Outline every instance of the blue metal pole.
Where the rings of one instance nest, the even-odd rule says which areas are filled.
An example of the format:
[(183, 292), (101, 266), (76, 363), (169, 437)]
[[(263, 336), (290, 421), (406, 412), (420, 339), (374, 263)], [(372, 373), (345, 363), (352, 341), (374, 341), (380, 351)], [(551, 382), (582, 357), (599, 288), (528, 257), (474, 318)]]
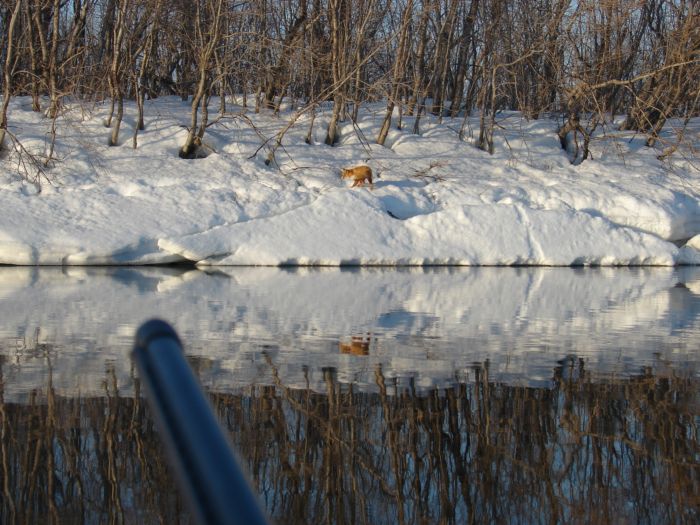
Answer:
[(169, 324), (160, 320), (151, 320), (142, 325), (137, 332), (133, 354), (137, 363), (140, 378), (146, 389), (146, 394), (165, 443), (181, 489), (197, 522), (201, 524), (223, 525), (230, 524), (263, 525), (267, 521), (248, 480), (238, 465), (228, 441), (211, 407), (186, 360), (177, 334)]

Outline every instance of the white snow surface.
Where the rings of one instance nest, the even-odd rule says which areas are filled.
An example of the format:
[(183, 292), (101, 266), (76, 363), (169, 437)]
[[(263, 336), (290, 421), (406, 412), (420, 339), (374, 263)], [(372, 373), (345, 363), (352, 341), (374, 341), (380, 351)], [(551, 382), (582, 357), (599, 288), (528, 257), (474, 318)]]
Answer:
[[(109, 130), (102, 125), (108, 106), (67, 103), (56, 124), (55, 158), (41, 174), (16, 150), (5, 154), (0, 161), (0, 264), (30, 265), (155, 264), (187, 260), (202, 265), (650, 265), (700, 264), (700, 176), (690, 152), (700, 144), (700, 119), (696, 119), (684, 136), (689, 143), (665, 162), (658, 159), (659, 150), (644, 147), (644, 137), (617, 131), (611, 124), (592, 143), (593, 158), (572, 166), (556, 138), (556, 119), (526, 120), (517, 114), (499, 114), (494, 156), (475, 148), (472, 136), (479, 130), (477, 117), (467, 119), (465, 139), (458, 137), (463, 119), (422, 117), (419, 136), (412, 133), (413, 117), (404, 118), (402, 131), (394, 125), (384, 146), (373, 144), (383, 118), (383, 106), (365, 107), (356, 126), (344, 122), (338, 146), (323, 145), (329, 113), (321, 110), (315, 121), (310, 145), (305, 143), (311, 115), (302, 114), (286, 134), (272, 166), (263, 163), (276, 135), (295, 114), (289, 107), (277, 115), (228, 103), (229, 112), (209, 127), (203, 139), (212, 153), (203, 159), (183, 160), (176, 154), (185, 137), (189, 103), (169, 97), (146, 102), (146, 130), (139, 132), (137, 149), (131, 147), (136, 108), (128, 103), (119, 146), (108, 147)], [(14, 98), (10, 104), (9, 130), (39, 162), (49, 149), (51, 121), (31, 111), (30, 99)], [(375, 171), (374, 187), (350, 188), (351, 181), (340, 179), (340, 168), (366, 163)], [(676, 133), (671, 123), (663, 136), (670, 141)], [(210, 112), (215, 116), (220, 101), (212, 98)]]

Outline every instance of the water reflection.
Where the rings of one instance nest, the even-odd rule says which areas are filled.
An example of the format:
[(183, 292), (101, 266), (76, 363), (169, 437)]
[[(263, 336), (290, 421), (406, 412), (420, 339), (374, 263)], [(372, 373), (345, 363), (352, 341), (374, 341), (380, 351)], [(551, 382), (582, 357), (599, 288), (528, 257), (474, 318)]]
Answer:
[(56, 394), (52, 384), (52, 375), (49, 367), (47, 384), (43, 388), (30, 391), (22, 403), (10, 402), (4, 399), (5, 378), (0, 378), (0, 453), (2, 484), (0, 523), (176, 523), (183, 518), (182, 504), (172, 489), (173, 485), (164, 460), (160, 455), (162, 446), (146, 411), (144, 402), (139, 396), (124, 397), (117, 391), (115, 374), (109, 371), (103, 375), (104, 389), (101, 397), (64, 397)]
[(700, 511), (700, 367), (700, 269), (515, 269), (509, 268), (377, 270), (234, 268), (212, 274), (180, 268), (77, 268), (55, 269), (0, 268), (0, 523), (175, 523), (188, 520), (172, 483), (129, 356), (134, 330), (144, 319), (159, 315), (176, 325), (196, 373), (209, 392), (273, 518), (282, 523), (468, 523), (498, 522), (621, 523), (697, 522)]
[[(444, 388), (401, 388), (378, 367), (374, 370), (376, 392), (360, 392), (351, 384), (338, 382), (336, 370), (324, 369), (325, 391), (284, 386), (272, 361), (268, 362), (275, 385), (253, 386), (211, 395), (215, 406), (273, 519), (282, 523), (694, 523), (700, 515), (700, 397), (700, 382), (694, 374), (646, 370), (630, 378), (600, 382), (591, 378), (582, 359), (571, 357), (562, 361), (553, 371), (550, 387), (515, 386), (490, 379), (488, 367), (474, 367), (473, 382)], [(0, 519), (3, 523), (175, 523), (188, 520), (160, 454), (162, 448), (141, 397), (121, 395), (109, 370), (103, 375), (104, 393), (100, 397), (57, 396), (50, 382), (19, 403), (0, 400), (0, 452), (2, 483)], [(206, 368), (206, 363), (195, 361), (195, 369)]]
[[(370, 347), (372, 344), (372, 337), (368, 332), (367, 336), (352, 336), (349, 342), (339, 342), (339, 351), (342, 353), (357, 356), (368, 356), (370, 353)], [(375, 347), (376, 345), (376, 338), (375, 340)]]
[[(51, 349), (54, 388), (63, 395), (101, 394), (103, 370), (113, 368), (121, 392), (132, 390), (130, 351), (134, 331), (143, 320), (159, 315), (176, 326), (190, 355), (206, 357), (214, 364), (202, 380), (214, 391), (252, 384), (272, 384), (272, 376), (261, 355), (262, 349), (274, 357), (285, 386), (304, 386), (308, 379), (316, 390), (324, 389), (323, 368), (337, 368), (339, 381), (377, 392), (373, 374), (377, 365), (403, 385), (414, 384), (418, 389), (454, 385), (468, 379), (471, 364), (489, 361), (491, 377), (500, 381), (532, 385), (547, 385), (555, 362), (570, 354), (584, 358), (592, 374), (627, 376), (659, 360), (698, 370), (697, 340), (700, 335), (700, 269), (640, 268), (636, 269), (502, 268), (377, 270), (233, 268), (210, 275), (200, 271), (174, 268), (0, 268), (0, 354), (5, 356), (6, 395), (18, 400), (46, 380), (46, 347)], [(357, 338), (372, 339), (364, 352)]]

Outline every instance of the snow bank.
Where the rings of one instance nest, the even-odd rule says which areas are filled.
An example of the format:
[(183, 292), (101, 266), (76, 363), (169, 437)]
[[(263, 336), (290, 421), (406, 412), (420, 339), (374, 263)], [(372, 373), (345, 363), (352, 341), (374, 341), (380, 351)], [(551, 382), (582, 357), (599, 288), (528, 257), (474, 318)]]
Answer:
[[(544, 119), (528, 122), (513, 114), (501, 114), (492, 157), (474, 147), (469, 136), (462, 140), (457, 133), (463, 120), (438, 122), (427, 115), (421, 122), (421, 136), (410, 133), (412, 117), (404, 117), (404, 130), (392, 129), (384, 147), (371, 143), (383, 120), (382, 106), (364, 108), (357, 125), (341, 125), (339, 145), (332, 148), (321, 144), (329, 115), (318, 114), (311, 146), (303, 142), (310, 122), (304, 116), (290, 129), (277, 153), (277, 167), (265, 166), (268, 140), (287, 124), (289, 115), (247, 114), (243, 120), (234, 113), (209, 127), (204, 138), (213, 153), (204, 159), (185, 161), (178, 158), (190, 105), (173, 96), (147, 102), (146, 129), (139, 134), (139, 148), (131, 148), (134, 107), (127, 105), (121, 146), (107, 147), (108, 130), (101, 125), (107, 108), (67, 105), (57, 124), (56, 158), (35, 185), (18, 175), (24, 160), (14, 151), (0, 160), (0, 264), (27, 265), (157, 264), (187, 260), (203, 265), (361, 264), (366, 265), (654, 265), (699, 264), (699, 243), (677, 246), (700, 233), (700, 174), (682, 154), (662, 163), (654, 149), (642, 147), (644, 139), (627, 133), (595, 138), (592, 159), (573, 167), (558, 144), (555, 121)], [(48, 121), (30, 110), (30, 99), (12, 98), (10, 109), (11, 132), (39, 159), (46, 154)], [(375, 172), (375, 189), (349, 189), (349, 182), (339, 179), (340, 168), (367, 162)], [(465, 129), (479, 127), (475, 119)], [(228, 105), (243, 114), (247, 109)], [(219, 103), (212, 98), (212, 112)], [(700, 118), (690, 130), (700, 127)]]
[(278, 216), (218, 227), (203, 233), (176, 239), (161, 239), (157, 245), (165, 251), (205, 265), (536, 265), (672, 265), (677, 251), (676, 246), (653, 235), (618, 226), (605, 219), (572, 210), (556, 211), (529, 209), (520, 204), (474, 205), (449, 208), (403, 220), (392, 217), (384, 207), (380, 198), (368, 192), (336, 190), (320, 197), (312, 203)]
[(700, 265), (700, 235), (696, 235), (687, 242), (680, 250), (677, 259), (678, 264), (692, 265)]

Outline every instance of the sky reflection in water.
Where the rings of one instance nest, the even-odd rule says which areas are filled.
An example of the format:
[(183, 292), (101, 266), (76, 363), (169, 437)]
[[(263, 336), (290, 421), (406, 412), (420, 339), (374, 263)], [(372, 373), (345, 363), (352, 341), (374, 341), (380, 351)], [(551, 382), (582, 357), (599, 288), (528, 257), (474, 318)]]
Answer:
[(453, 522), (693, 522), (700, 508), (699, 388), (700, 269), (451, 268), (382, 270), (231, 268), (213, 274), (177, 268), (1, 268), (0, 275), (0, 336), (3, 491), (0, 521), (171, 522), (183, 512), (159, 453), (161, 448), (144, 405), (133, 393), (139, 388), (129, 354), (135, 329), (147, 317), (164, 317), (179, 330), (194, 369), (209, 392), (272, 516), (282, 522), (388, 523)]

